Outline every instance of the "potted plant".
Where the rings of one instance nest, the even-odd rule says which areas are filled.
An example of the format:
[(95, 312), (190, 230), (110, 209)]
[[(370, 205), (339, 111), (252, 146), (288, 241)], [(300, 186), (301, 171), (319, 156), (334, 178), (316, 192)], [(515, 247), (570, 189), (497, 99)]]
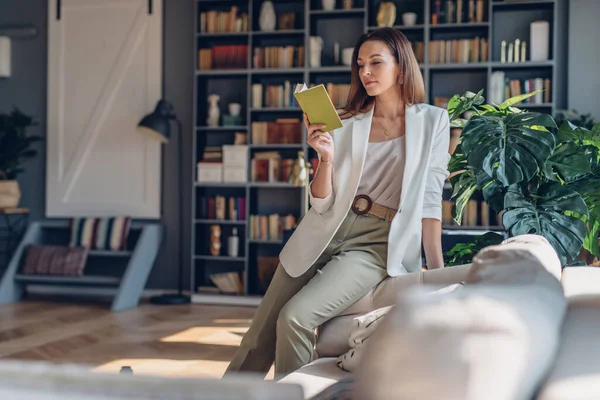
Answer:
[[(597, 257), (600, 252), (598, 248), (598, 235), (600, 228), (600, 123), (589, 129), (577, 126), (566, 120), (559, 127), (551, 115), (523, 110), (514, 106), (537, 92), (511, 98), (499, 105), (485, 104), (481, 91), (475, 94), (471, 92), (453, 96), (447, 105), (452, 127), (462, 128), (460, 142), (452, 156), (449, 165), (453, 190), (452, 198), (455, 202), (453, 218), (459, 225), (466, 204), (476, 191), (480, 191), (485, 201), (501, 218), (503, 227), (510, 237), (530, 233), (542, 235), (552, 244), (564, 266), (573, 263), (583, 247)], [(456, 257), (460, 249), (456, 248), (446, 254), (446, 258)], [(471, 245), (468, 249), (474, 255), (477, 250)], [(492, 239), (488, 236), (482, 245), (489, 244)]]
[(32, 118), (24, 114), (19, 109), (15, 108), (9, 113), (4, 113), (0, 112), (0, 208), (13, 208), (18, 206), (20, 199), (20, 191), (18, 183), (16, 179), (19, 174), (24, 171), (22, 166), (25, 161), (34, 157), (37, 155), (37, 151), (31, 147), (33, 143), (41, 140), (41, 136), (27, 135), (27, 128), (36, 125)]

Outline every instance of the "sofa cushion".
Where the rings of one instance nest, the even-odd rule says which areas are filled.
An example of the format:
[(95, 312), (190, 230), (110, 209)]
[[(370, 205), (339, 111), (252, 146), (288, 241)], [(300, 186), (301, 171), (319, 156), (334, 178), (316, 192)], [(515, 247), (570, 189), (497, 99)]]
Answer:
[(301, 387), (293, 384), (280, 385), (272, 381), (267, 381), (252, 374), (232, 376), (226, 379), (192, 378), (173, 378), (157, 376), (116, 374), (92, 372), (88, 366), (66, 365), (58, 365), (42, 362), (1, 361), (0, 366), (0, 399), (39, 400), (98, 400), (155, 399), (206, 400), (222, 399), (249, 400), (278, 400), (282, 399), (299, 400), (305, 399)]
[(459, 283), (467, 278), (471, 264), (407, 274), (387, 278), (365, 296), (336, 317), (322, 325), (319, 329), (319, 334), (316, 349), (317, 354), (321, 357), (337, 357), (349, 350), (348, 340), (353, 324), (354, 317), (394, 304), (397, 294), (410, 288), (424, 284), (444, 286)]
[[(547, 269), (542, 259), (531, 252), (505, 245), (504, 249), (495, 248), (496, 270), (492, 268), (491, 258), (480, 258), (481, 263), (472, 284), (444, 296), (430, 296), (425, 288), (416, 288), (400, 295), (398, 303), (370, 338), (357, 375), (356, 399), (405, 399), (424, 398), (505, 400), (510, 399), (530, 399), (552, 366), (558, 347), (566, 303), (560, 283)], [(545, 251), (554, 251), (541, 241), (533, 246), (545, 247)], [(502, 268), (510, 268), (512, 274), (505, 274)]]
[(319, 358), (307, 365), (295, 371), (278, 381), (280, 383), (299, 385), (303, 388), (305, 398), (311, 398), (337, 382), (351, 375), (351, 374), (342, 370), (338, 367), (336, 358)]
[(588, 267), (564, 268), (563, 275), (563, 285), (565, 294), (568, 298), (568, 309), (563, 328), (562, 338), (557, 357), (552, 370), (539, 393), (537, 400), (569, 400), (600, 399), (600, 268)]

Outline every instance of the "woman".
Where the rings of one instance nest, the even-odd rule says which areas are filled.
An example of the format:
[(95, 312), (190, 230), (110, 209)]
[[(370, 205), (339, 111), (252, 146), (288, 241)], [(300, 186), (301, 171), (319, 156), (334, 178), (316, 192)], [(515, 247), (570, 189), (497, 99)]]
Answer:
[(361, 36), (355, 47), (352, 58), (352, 85), (348, 103), (342, 111), (343, 127), (329, 133), (321, 131), (325, 127), (311, 124), (304, 117), (308, 132), (307, 142), (319, 154), (320, 163), (310, 187), (310, 208), (280, 254), (280, 264), (247, 332), (227, 371), (267, 372), (275, 359), (275, 371), (277, 376), (289, 373), (312, 361), (316, 327), (340, 313), (362, 297), (385, 278), (421, 270), (421, 244), (424, 249), (428, 269), (443, 267), (441, 239), (441, 205), (443, 185), (448, 175), (449, 120), (446, 110), (424, 104), (424, 83), (409, 42), (403, 34), (391, 28), (383, 28)]

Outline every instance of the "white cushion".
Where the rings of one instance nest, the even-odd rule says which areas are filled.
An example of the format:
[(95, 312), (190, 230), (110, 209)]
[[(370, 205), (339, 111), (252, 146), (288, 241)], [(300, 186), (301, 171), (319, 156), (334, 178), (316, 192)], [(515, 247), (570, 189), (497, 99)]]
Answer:
[(305, 398), (309, 398), (316, 395), (332, 385), (346, 377), (350, 376), (351, 374), (340, 369), (336, 364), (337, 358), (320, 358), (282, 378), (277, 382), (287, 384), (300, 385), (303, 389)]
[(409, 399), (513, 400), (530, 399), (553, 364), (558, 347), (566, 303), (560, 283), (552, 273), (548, 272), (548, 259), (540, 256), (539, 249), (549, 250), (542, 241), (534, 239), (535, 251), (522, 247), (495, 247), (493, 257), (481, 257), (471, 281), (475, 283), (443, 296), (429, 296), (426, 288), (412, 290), (400, 295), (397, 305), (388, 314), (369, 340), (357, 372), (356, 399), (388, 400)]

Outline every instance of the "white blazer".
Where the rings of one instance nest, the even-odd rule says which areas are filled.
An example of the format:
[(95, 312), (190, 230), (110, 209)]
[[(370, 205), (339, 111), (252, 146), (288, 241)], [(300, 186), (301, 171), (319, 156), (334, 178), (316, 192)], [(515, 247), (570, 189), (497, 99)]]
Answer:
[[(402, 179), (402, 192), (397, 214), (391, 223), (388, 244), (387, 272), (389, 276), (396, 276), (404, 273), (421, 271), (421, 254), (422, 218), (435, 218), (441, 220), (441, 206), (443, 186), (448, 174), (450, 132), (448, 112), (444, 109), (424, 104), (417, 104), (406, 108), (405, 119), (405, 144), (406, 154), (404, 174), (397, 179)], [(301, 276), (318, 259), (333, 237), (350, 209), (358, 187), (364, 164), (372, 122), (373, 108), (368, 112), (344, 120), (342, 127), (331, 132), (333, 137), (335, 150), (332, 192), (325, 198), (316, 198), (309, 193), (311, 208), (302, 219), (280, 254), (280, 262), (288, 274), (293, 277)]]

